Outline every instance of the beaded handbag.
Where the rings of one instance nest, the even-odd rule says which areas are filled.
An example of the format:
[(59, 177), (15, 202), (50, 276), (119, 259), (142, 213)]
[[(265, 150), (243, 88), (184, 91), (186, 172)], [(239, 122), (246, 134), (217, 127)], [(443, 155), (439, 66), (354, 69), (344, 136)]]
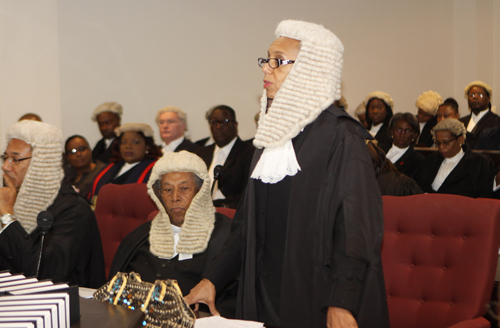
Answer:
[(176, 281), (171, 279), (163, 280), (156, 280), (154, 284), (142, 281), (139, 274), (132, 272), (128, 274), (119, 272), (110, 281), (101, 287), (94, 293), (93, 298), (96, 300), (126, 307), (133, 310), (138, 309), (145, 313), (145, 327), (191, 328), (194, 326), (195, 316), (193, 312), (184, 300), (180, 289)]

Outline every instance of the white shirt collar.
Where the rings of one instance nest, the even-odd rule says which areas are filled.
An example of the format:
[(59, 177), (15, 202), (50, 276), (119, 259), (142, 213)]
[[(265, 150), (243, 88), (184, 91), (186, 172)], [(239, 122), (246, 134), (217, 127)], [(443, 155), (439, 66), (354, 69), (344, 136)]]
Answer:
[(162, 144), (162, 150), (163, 154), (167, 153), (168, 152), (174, 152), (177, 147), (185, 140), (184, 136), (181, 136), (181, 137), (175, 140), (171, 141), (168, 145), (164, 142)]
[(464, 153), (463, 149), (460, 149), (459, 153), (458, 153), (454, 156), (451, 158), (445, 158), (443, 162), (444, 163), (453, 163), (453, 164), (457, 163), (463, 158), (464, 154)]
[(110, 139), (104, 139), (104, 144), (105, 142), (106, 149), (109, 148), (109, 147), (114, 140), (116, 138), (112, 138)]
[(376, 125), (372, 125), (372, 126), (369, 132), (370, 132), (371, 135), (375, 137), (375, 136), (383, 125), (384, 124), (383, 122)]
[(389, 150), (387, 153), (386, 158), (390, 160), (393, 163), (395, 163), (398, 159), (402, 157), (407, 150), (408, 150), (410, 146), (408, 146), (405, 148), (400, 148), (396, 146), (393, 143), (393, 145)]

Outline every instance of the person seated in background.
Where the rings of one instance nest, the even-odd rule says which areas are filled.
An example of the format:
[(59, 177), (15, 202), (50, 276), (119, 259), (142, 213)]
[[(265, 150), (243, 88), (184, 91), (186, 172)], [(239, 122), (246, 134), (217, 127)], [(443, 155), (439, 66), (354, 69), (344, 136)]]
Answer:
[(42, 122), (42, 120), (40, 116), (34, 113), (29, 113), (25, 114), (21, 117), (20, 117), (18, 121), (27, 120), (32, 120), (40, 122)]
[[(209, 136), (196, 141), (195, 144), (200, 145), (198, 146), (204, 147), (212, 145), (215, 142), (212, 136), (211, 135)], [(210, 120), (210, 116), (213, 110), (216, 109), (217, 106), (210, 108), (205, 114), (205, 118), (207, 121), (208, 123)]]
[(449, 118), (453, 118), (458, 120), (460, 118), (459, 111), (459, 106), (456, 100), (455, 99), (450, 97), (445, 100), (439, 107), (436, 115), (437, 119), (437, 123), (438, 123), (445, 119)]
[[(186, 151), (176, 153), (167, 153), (155, 163), (148, 185), (148, 193), (157, 205), (159, 212), (152, 221), (145, 223), (125, 237), (117, 250), (110, 269), (110, 279), (118, 272), (135, 272), (141, 275), (142, 280), (153, 283), (157, 279), (176, 279), (184, 296), (201, 280), (205, 270), (222, 248), (230, 232), (231, 219), (215, 211), (210, 193), (210, 181), (205, 163), (196, 155)], [(237, 288), (236, 279), (225, 291), (217, 294), (216, 305), (224, 317), (234, 317)]]
[(224, 105), (218, 105), (211, 113), (209, 122), (212, 136), (215, 140), (215, 144), (202, 148), (196, 152), (205, 162), (209, 170), (210, 183), (214, 184), (214, 168), (220, 165), (223, 169), (214, 187), (213, 192), (214, 205), (220, 207), (236, 208), (245, 189), (248, 180), (251, 161), (255, 148), (250, 144), (243, 141), (238, 137), (238, 124), (234, 111), (231, 107)]
[[(413, 179), (398, 171), (392, 163), (386, 157), (382, 149), (376, 145), (376, 141), (367, 141), (367, 146), (372, 159), (377, 180), (381, 195), (400, 196), (405, 196), (424, 193), (420, 187)], [(410, 114), (412, 117), (416, 117), (414, 115)]]
[(416, 117), (410, 113), (396, 113), (391, 119), (389, 123), (389, 130), (390, 136), (393, 141), (392, 147), (388, 151), (386, 156), (394, 165), (398, 171), (408, 176), (413, 176), (424, 159), (423, 155), (415, 151), (413, 146), (419, 135), (419, 123)]
[(356, 118), (360, 121), (363, 126), (368, 129), (368, 123), (366, 119), (366, 104), (364, 101), (356, 108), (355, 113)]
[[(24, 120), (11, 126), (7, 134), (7, 146), (2, 157), (3, 185), (0, 189), (0, 210), (2, 230), (0, 234), (0, 270), (9, 270), (13, 273), (23, 273), (27, 276), (36, 276), (40, 279), (50, 279), (56, 282), (66, 282), (83, 287), (97, 288), (105, 282), (104, 261), (100, 234), (95, 217), (87, 201), (63, 181), (62, 157), (63, 149), (63, 136), (60, 130), (48, 124), (29, 120)], [(53, 222), (45, 237), (39, 271), (37, 269), (40, 254), (41, 232), (37, 225), (37, 217), (41, 211), (48, 211), (53, 217)]]
[(433, 144), (433, 140), (431, 132), (432, 128), (437, 124), (437, 119), (436, 115), (438, 108), (443, 102), (442, 96), (435, 92), (430, 90), (421, 94), (418, 98), (415, 104), (418, 110), (417, 117), (418, 121), (420, 125), (420, 135), (417, 139), (417, 146), (424, 147), (431, 147)]
[(461, 118), (460, 120), (466, 126), (467, 134), (466, 144), (472, 149), (475, 149), (482, 132), (500, 125), (500, 117), (492, 111), (491, 99), (492, 95), (492, 90), (490, 86), (481, 81), (474, 81), (465, 87), (464, 95), (468, 102), (469, 109), (471, 114)]
[(143, 183), (147, 183), (153, 166), (155, 162), (161, 155), (161, 150), (155, 143), (153, 138), (154, 132), (152, 128), (148, 124), (142, 123), (127, 123), (115, 129), (117, 140), (113, 154), (112, 163), (108, 164), (97, 176), (93, 183), (90, 199), (95, 206), (96, 198), (102, 186), (109, 183), (116, 184)]
[(123, 113), (123, 108), (118, 102), (106, 102), (97, 107), (93, 113), (92, 120), (97, 123), (102, 137), (95, 146), (92, 152), (92, 158), (94, 162), (100, 161), (107, 164), (110, 162), (115, 144), (115, 129), (120, 126)]
[(432, 131), (435, 144), (438, 148), (438, 152), (428, 156), (424, 161), (420, 167), (414, 178), (424, 191), (430, 193), (440, 193), (461, 195), (475, 198), (480, 197), (490, 197), (492, 193), (494, 170), (494, 165), (490, 158), (474, 152), (467, 147), (462, 150), (466, 137), (466, 130), (462, 122), (455, 119), (450, 118), (442, 121), (435, 126)]
[(88, 199), (92, 186), (93, 182), (97, 175), (97, 174), (107, 165), (99, 161), (96, 163), (92, 162), (92, 153), (88, 141), (83, 136), (77, 135), (73, 135), (66, 140), (65, 145), (65, 152), (64, 156), (67, 162), (64, 166), (64, 181), (73, 187), (79, 194)]
[(184, 133), (188, 130), (187, 125), (187, 114), (178, 108), (173, 106), (169, 106), (159, 110), (156, 117), (156, 122), (158, 125), (160, 132), (160, 136), (163, 142), (161, 146), (163, 154), (170, 152), (178, 152), (182, 150), (193, 152), (202, 147), (185, 138)]
[(368, 130), (373, 137), (378, 141), (378, 146), (386, 152), (391, 148), (392, 142), (388, 133), (388, 125), (390, 120), (393, 115), (393, 111), (394, 103), (391, 97), (386, 92), (376, 91), (367, 95), (365, 101), (366, 105), (365, 112), (366, 118), (368, 125)]

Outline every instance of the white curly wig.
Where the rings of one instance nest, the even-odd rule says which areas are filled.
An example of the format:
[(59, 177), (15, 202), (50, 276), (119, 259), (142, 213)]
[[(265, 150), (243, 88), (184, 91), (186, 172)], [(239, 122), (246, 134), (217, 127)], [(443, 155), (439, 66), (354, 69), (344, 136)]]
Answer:
[(46, 210), (53, 202), (57, 195), (61, 186), (61, 182), (64, 176), (62, 166), (63, 140), (62, 132), (57, 128), (46, 123), (29, 120), (23, 120), (12, 125), (7, 132), (7, 144), (12, 139), (19, 139), (31, 145), (32, 153), (30, 165), (18, 193), (14, 208), (14, 215), (28, 233), (32, 232), (37, 226), (36, 218), (39, 212)]
[(123, 114), (123, 110), (122, 105), (116, 102), (107, 102), (98, 106), (94, 111), (92, 117), (92, 119), (95, 123), (97, 120), (97, 116), (105, 112), (110, 112), (117, 115), (121, 118)]
[(435, 137), (435, 133), (439, 131), (450, 131), (451, 134), (456, 137), (463, 136), (465, 141), (467, 131), (463, 123), (460, 121), (456, 119), (452, 118), (447, 118), (438, 123), (431, 131), (433, 137)]
[(341, 97), (340, 91), (341, 73), (343, 65), (343, 54), (344, 48), (340, 40), (330, 31), (320, 25), (303, 21), (289, 20), (284, 20), (278, 26), (275, 32), (276, 37), (286, 37), (300, 41), (300, 51), (290, 72), (275, 97), (271, 106), (267, 109), (267, 97), (265, 89), (261, 101), (261, 112), (254, 144), (258, 148), (276, 148), (282, 146), (288, 141), (297, 136), (304, 127), (315, 120), (321, 112)]
[(441, 96), (437, 92), (430, 90), (426, 91), (419, 96), (415, 104), (415, 106), (419, 109), (421, 109), (427, 113), (433, 116), (435, 116), (439, 107), (439, 106), (443, 104), (443, 100)]
[(178, 253), (189, 254), (196, 254), (205, 251), (211, 236), (214, 227), (215, 219), (215, 208), (212, 201), (210, 190), (210, 180), (205, 162), (201, 158), (194, 154), (186, 151), (170, 152), (165, 154), (158, 160), (154, 166), (149, 180), (147, 185), (149, 194), (159, 209), (159, 213), (152, 221), (149, 240), (150, 242), (150, 251), (155, 255), (164, 258), (172, 258), (174, 254), (174, 241), (173, 232), (168, 215), (161, 200), (155, 192), (156, 184), (159, 184), (164, 174), (175, 172), (188, 172), (193, 173), (201, 179), (203, 183), (198, 193), (194, 196), (186, 213), (178, 244), (176, 249)]
[(145, 123), (126, 123), (116, 128), (115, 131), (116, 136), (120, 137), (122, 133), (129, 132), (141, 132), (143, 133), (145, 137), (152, 137), (154, 136), (154, 132), (150, 125), (149, 125)]

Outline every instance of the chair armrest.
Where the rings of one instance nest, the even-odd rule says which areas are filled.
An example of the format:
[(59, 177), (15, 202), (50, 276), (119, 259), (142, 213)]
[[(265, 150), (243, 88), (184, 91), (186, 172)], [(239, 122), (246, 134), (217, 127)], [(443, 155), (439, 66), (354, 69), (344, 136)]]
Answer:
[(482, 317), (478, 317), (478, 318), (466, 320), (453, 325), (448, 327), (449, 328), (490, 328), (491, 326), (490, 322), (484, 318)]

